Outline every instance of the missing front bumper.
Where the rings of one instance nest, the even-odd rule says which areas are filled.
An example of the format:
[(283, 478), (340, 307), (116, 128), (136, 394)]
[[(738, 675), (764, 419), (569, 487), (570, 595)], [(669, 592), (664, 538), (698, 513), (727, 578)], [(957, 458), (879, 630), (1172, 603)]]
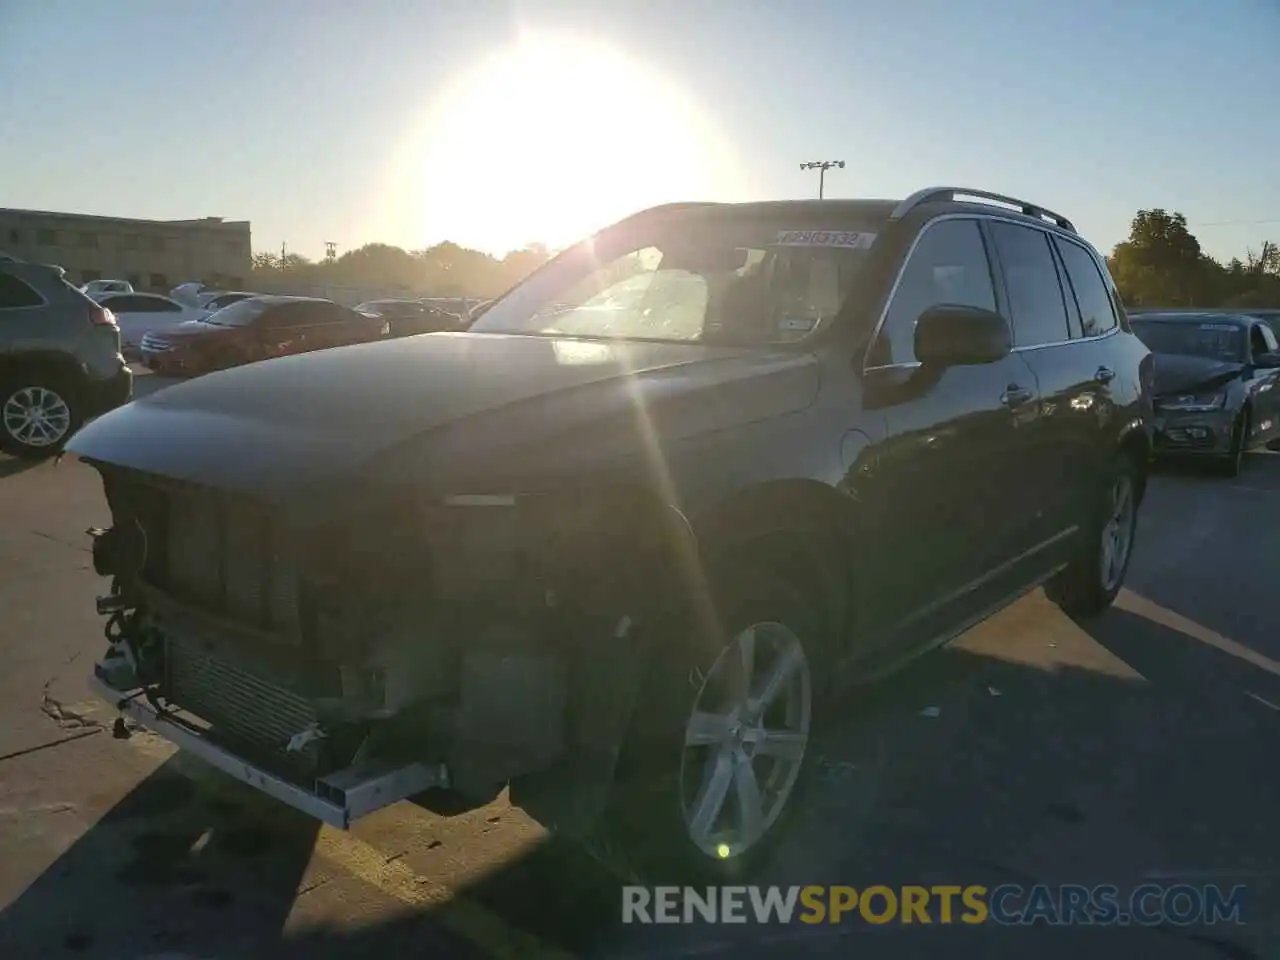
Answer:
[(448, 770), (442, 765), (412, 764), (391, 767), (364, 763), (318, 778), (309, 789), (245, 760), (212, 741), (201, 731), (175, 716), (162, 715), (131, 691), (120, 691), (93, 675), (89, 684), (97, 695), (118, 709), (122, 715), (241, 782), (297, 810), (335, 827), (346, 829), (356, 820), (389, 805), (432, 788), (449, 786)]

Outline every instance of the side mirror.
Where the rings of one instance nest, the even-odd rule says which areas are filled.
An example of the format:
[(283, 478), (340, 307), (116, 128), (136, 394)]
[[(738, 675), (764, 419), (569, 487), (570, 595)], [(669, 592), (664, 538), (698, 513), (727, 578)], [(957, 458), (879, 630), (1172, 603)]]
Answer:
[(1008, 322), (999, 313), (976, 307), (954, 304), (939, 304), (926, 309), (917, 321), (914, 336), (914, 352), (921, 365), (936, 368), (993, 363), (1002, 359), (1010, 353), (1012, 345)]
[(1254, 361), (1254, 366), (1260, 369), (1273, 369), (1280, 368), (1280, 353), (1269, 352), (1256, 355)]

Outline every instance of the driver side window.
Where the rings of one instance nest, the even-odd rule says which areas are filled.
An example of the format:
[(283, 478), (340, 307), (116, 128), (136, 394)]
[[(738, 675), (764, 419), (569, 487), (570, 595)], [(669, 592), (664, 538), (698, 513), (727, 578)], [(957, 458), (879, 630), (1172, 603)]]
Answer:
[(882, 366), (915, 362), (914, 341), (916, 323), (921, 314), (930, 307), (944, 303), (976, 307), (994, 311), (996, 304), (990, 266), (980, 228), (976, 220), (954, 219), (936, 222), (926, 227), (908, 261), (888, 308), (884, 323), (868, 358), (868, 366)]

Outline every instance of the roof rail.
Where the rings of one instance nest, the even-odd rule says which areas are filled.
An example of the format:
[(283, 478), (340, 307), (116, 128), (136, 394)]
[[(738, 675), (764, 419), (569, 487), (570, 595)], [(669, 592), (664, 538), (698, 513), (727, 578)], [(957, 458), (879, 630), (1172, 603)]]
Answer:
[(1062, 229), (1073, 233), (1077, 232), (1073, 223), (1063, 216), (1045, 208), (1013, 197), (978, 189), (946, 186), (937, 186), (923, 189), (914, 193), (899, 203), (890, 216), (891, 220), (900, 220), (916, 207), (924, 203), (939, 201), (950, 201), (965, 197), (971, 197), (1003, 204), (1016, 208), (1025, 215), (1049, 220)]

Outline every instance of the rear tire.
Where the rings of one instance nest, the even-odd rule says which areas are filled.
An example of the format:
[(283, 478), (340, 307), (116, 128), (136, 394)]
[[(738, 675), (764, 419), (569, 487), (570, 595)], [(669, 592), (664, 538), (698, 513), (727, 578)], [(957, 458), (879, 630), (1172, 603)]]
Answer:
[(811, 773), (813, 724), (822, 717), (827, 683), (821, 617), (815, 617), (815, 605), (787, 580), (764, 570), (740, 567), (717, 578), (711, 590), (720, 626), (705, 642), (694, 642), (700, 631), (660, 652), (638, 703), (625, 756), (603, 815), (582, 843), (594, 857), (630, 882), (679, 884), (739, 880), (754, 873), (786, 833)]
[(1073, 619), (1088, 619), (1105, 611), (1114, 601), (1123, 585), (1136, 540), (1138, 506), (1141, 490), (1141, 479), (1138, 466), (1132, 457), (1121, 455), (1110, 473), (1076, 557), (1045, 586), (1046, 595)]
[(42, 459), (58, 454), (83, 422), (84, 414), (79, 392), (68, 377), (55, 372), (34, 370), (7, 374), (0, 383), (0, 451), (25, 459)]

